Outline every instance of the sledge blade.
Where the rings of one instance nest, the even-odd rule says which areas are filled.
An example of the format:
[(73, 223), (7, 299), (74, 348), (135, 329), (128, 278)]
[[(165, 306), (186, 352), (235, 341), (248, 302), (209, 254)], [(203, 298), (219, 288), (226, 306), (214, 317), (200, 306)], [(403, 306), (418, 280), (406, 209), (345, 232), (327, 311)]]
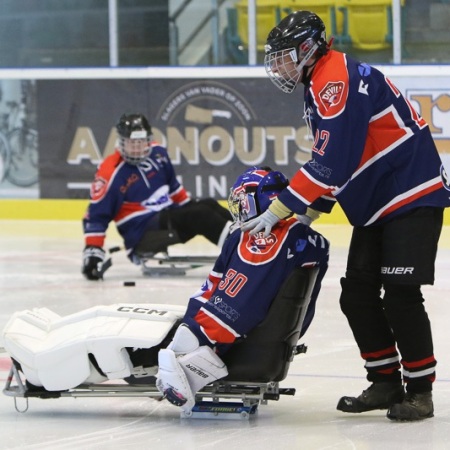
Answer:
[(186, 412), (182, 411), (180, 417), (188, 419), (197, 419), (242, 420), (247, 420), (257, 412), (258, 403), (255, 403), (249, 406), (245, 406), (243, 403), (235, 402), (214, 402), (202, 401), (196, 403), (190, 412)]

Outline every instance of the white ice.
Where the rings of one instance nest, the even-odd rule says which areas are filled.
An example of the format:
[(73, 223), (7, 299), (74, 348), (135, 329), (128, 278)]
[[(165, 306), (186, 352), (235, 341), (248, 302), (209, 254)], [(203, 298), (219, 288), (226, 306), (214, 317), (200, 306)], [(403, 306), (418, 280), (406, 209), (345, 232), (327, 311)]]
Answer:
[[(296, 357), (281, 387), (296, 387), (296, 396), (287, 396), (260, 406), (256, 415), (247, 421), (194, 420), (180, 419), (179, 410), (165, 401), (137, 398), (66, 398), (50, 400), (30, 399), (28, 412), (20, 413), (15, 410), (13, 399), (0, 393), (0, 449), (96, 449), (175, 449), (184, 450), (245, 448), (263, 450), (273, 449), (332, 450), (450, 449), (450, 359), (448, 355), (450, 332), (450, 228), (444, 228), (437, 261), (435, 286), (424, 287), (427, 309), (433, 328), (437, 369), (437, 379), (434, 386), (435, 417), (418, 423), (396, 423), (386, 419), (384, 410), (355, 415), (345, 414), (336, 410), (337, 401), (343, 395), (357, 395), (368, 386), (362, 362), (345, 318), (339, 308), (340, 278), (344, 272), (350, 230), (348, 226), (319, 224), (315, 227), (331, 241), (331, 262), (318, 303), (316, 318), (303, 341), (308, 347), (307, 353)], [(80, 222), (24, 221), (0, 221), (0, 330), (14, 311), (46, 306), (60, 315), (70, 314), (95, 305), (119, 303), (165, 303), (185, 305), (189, 297), (200, 285), (208, 272), (207, 268), (194, 269), (181, 278), (151, 278), (142, 276), (139, 268), (130, 263), (123, 252), (112, 254), (114, 265), (106, 274), (103, 282), (88, 282), (80, 274), (82, 243)], [(197, 238), (183, 248), (174, 249), (179, 253), (216, 254), (216, 249), (206, 241)], [(0, 353), (0, 384), (4, 386), (9, 369), (9, 359), (5, 353)], [(121, 244), (114, 230), (109, 230), (108, 247)], [(136, 281), (136, 287), (123, 287), (123, 281)], [(18, 406), (24, 405), (24, 399), (18, 399)]]

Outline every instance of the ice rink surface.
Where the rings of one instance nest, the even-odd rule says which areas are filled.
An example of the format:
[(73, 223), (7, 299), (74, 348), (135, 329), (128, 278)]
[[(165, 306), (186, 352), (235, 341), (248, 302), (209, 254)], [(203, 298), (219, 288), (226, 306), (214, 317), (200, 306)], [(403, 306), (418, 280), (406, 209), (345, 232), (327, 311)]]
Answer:
[[(30, 399), (27, 413), (16, 412), (12, 398), (0, 393), (0, 449), (171, 449), (245, 449), (360, 450), (421, 449), (446, 450), (450, 448), (450, 256), (450, 228), (444, 229), (437, 261), (437, 280), (434, 287), (424, 287), (427, 309), (434, 333), (435, 353), (438, 363), (434, 394), (435, 417), (421, 422), (411, 423), (395, 423), (385, 418), (385, 410), (352, 415), (336, 411), (337, 400), (344, 395), (357, 395), (368, 386), (363, 365), (345, 318), (339, 308), (340, 278), (344, 273), (350, 226), (319, 225), (315, 227), (331, 241), (330, 267), (318, 301), (316, 318), (302, 341), (308, 346), (308, 353), (296, 356), (286, 379), (279, 386), (296, 388), (296, 396), (285, 396), (266, 405), (260, 405), (257, 413), (248, 420), (205, 420), (181, 419), (178, 408), (166, 402), (140, 398), (66, 398), (50, 400)], [(104, 282), (88, 282), (80, 273), (82, 247), (81, 223), (75, 222), (56, 222), (0, 221), (0, 330), (13, 312), (36, 307), (46, 307), (61, 315), (71, 314), (93, 306), (120, 303), (156, 303), (185, 305), (190, 295), (201, 285), (208, 271), (205, 267), (189, 271), (185, 276), (174, 278), (156, 278), (144, 277), (137, 266), (133, 266), (122, 252), (113, 254), (113, 265), (106, 274)], [(174, 249), (174, 253), (215, 254), (218, 250), (206, 241), (196, 238), (192, 242)], [(4, 386), (10, 365), (7, 354), (0, 352), (0, 383)], [(106, 247), (122, 244), (112, 229)], [(123, 287), (123, 281), (136, 281), (135, 287)], [(25, 399), (18, 399), (18, 406), (23, 406)]]

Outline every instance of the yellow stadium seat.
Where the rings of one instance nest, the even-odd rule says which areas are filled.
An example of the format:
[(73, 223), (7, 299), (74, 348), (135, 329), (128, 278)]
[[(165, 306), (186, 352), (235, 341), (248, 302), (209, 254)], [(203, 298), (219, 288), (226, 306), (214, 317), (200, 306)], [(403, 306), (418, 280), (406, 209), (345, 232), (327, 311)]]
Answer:
[(340, 5), (337, 10), (343, 13), (343, 27), (340, 42), (345, 43), (350, 43), (353, 47), (365, 50), (378, 50), (388, 48), (392, 42), (392, 0), (339, 0)]
[(336, 4), (341, 0), (280, 0), (281, 17), (283, 17), (294, 11), (303, 10), (312, 11), (320, 17), (324, 23), (327, 31), (327, 37), (335, 36), (340, 33), (336, 15)]
[[(264, 50), (264, 46), (269, 32), (280, 20), (280, 16), (279, 1), (269, 0), (257, 0), (256, 9), (256, 31), (257, 49), (261, 51)], [(237, 28), (238, 34), (244, 47), (248, 49), (248, 4), (247, 0), (241, 0), (236, 3), (237, 17)]]
[[(296, 10), (307, 10), (312, 11), (318, 15), (324, 22), (329, 35), (334, 35), (336, 31), (335, 1), (331, 0), (256, 0), (256, 31), (257, 49), (263, 52), (268, 34), (272, 28), (278, 24), (283, 17)], [(239, 0), (235, 6), (237, 13), (237, 31), (243, 46), (248, 49), (248, 0)]]

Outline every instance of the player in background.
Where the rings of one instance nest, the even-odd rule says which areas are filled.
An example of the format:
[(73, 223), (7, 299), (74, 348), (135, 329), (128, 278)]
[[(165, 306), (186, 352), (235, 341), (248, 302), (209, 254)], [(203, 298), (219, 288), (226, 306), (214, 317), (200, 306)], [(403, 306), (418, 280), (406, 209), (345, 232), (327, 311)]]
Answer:
[(290, 184), (262, 215), (244, 224), (243, 229), (252, 233), (269, 232), (276, 223), (293, 212), (316, 217), (322, 212), (330, 212), (336, 201), (340, 204), (353, 228), (345, 276), (341, 280), (340, 306), (348, 321), (365, 364), (370, 387), (357, 397), (342, 397), (336, 408), (349, 414), (379, 409), (388, 409), (388, 419), (409, 421), (433, 417), (432, 384), (435, 379), (435, 360), (430, 322), (424, 306), (421, 285), (434, 283), (434, 266), (443, 219), (443, 210), (450, 205), (448, 180), (429, 128), (424, 120), (390, 80), (377, 69), (332, 49), (327, 41), (323, 22), (314, 12), (298, 11), (287, 16), (269, 33), (266, 46), (265, 68), (272, 82), (285, 93), (292, 93), (299, 83), (304, 84), (304, 115), (313, 135), (312, 158), (294, 176)]
[(229, 211), (210, 198), (198, 200), (191, 199), (184, 187), (178, 181), (166, 149), (152, 141), (152, 132), (150, 124), (144, 114), (122, 114), (116, 126), (118, 137), (118, 149), (102, 162), (97, 171), (91, 187), (91, 199), (83, 221), (85, 243), (82, 272), (88, 280), (98, 280), (102, 278), (102, 265), (105, 259), (104, 242), (109, 222), (114, 221), (118, 231), (124, 241), (128, 257), (136, 264), (140, 263), (139, 254), (157, 253), (158, 247), (185, 242), (198, 235), (202, 235), (215, 244), (221, 247), (229, 232), (231, 217)]
[(301, 331), (301, 336), (306, 332), (314, 316), (316, 300), (321, 287), (321, 282), (328, 266), (329, 243), (323, 236), (300, 222), (298, 218), (293, 216), (280, 221), (266, 237), (262, 232), (253, 237), (247, 232), (242, 233), (239, 225), (264, 212), (275, 198), (288, 184), (287, 178), (281, 173), (266, 167), (260, 168), (255, 167), (244, 172), (232, 187), (229, 199), (229, 208), (234, 218), (233, 231), (225, 242), (220, 254), (203, 286), (191, 297), (182, 323), (178, 328), (170, 345), (159, 352), (159, 368), (157, 386), (169, 401), (189, 411), (195, 403), (195, 395), (203, 386), (227, 375), (227, 370), (220, 356), (239, 338), (243, 338), (264, 319), (272, 302), (286, 278), (295, 267), (319, 267), (318, 273)]

